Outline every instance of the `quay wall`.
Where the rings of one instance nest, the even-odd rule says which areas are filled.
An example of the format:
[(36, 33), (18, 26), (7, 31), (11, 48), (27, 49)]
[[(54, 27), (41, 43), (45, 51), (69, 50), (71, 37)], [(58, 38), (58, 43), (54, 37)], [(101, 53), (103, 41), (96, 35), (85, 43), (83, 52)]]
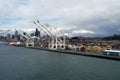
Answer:
[(28, 47), (26, 48), (34, 49), (43, 50), (55, 52), (63, 53), (77, 55), (85, 56), (92, 57), (101, 58), (115, 60), (120, 61), (120, 56), (114, 56), (104, 55), (101, 53), (95, 53), (91, 52), (93, 53), (89, 52), (78, 52), (70, 50), (54, 50), (46, 48), (42, 48), (32, 47)]

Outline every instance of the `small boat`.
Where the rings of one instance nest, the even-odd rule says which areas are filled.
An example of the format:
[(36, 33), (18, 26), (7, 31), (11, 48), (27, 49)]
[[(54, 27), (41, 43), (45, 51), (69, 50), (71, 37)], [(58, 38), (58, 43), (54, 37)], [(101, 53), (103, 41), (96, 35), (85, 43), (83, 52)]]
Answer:
[(118, 50), (106, 50), (102, 51), (102, 54), (106, 55), (115, 56), (120, 56), (120, 51)]
[(21, 44), (21, 42), (10, 42), (9, 44), (13, 46), (20, 46)]

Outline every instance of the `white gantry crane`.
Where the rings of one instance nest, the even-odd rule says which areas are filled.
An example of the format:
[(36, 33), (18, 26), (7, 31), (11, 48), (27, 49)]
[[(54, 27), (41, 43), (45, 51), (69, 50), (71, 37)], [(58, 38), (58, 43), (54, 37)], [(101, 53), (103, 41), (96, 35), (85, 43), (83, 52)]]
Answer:
[(20, 31), (18, 33), (22, 35), (20, 36), (22, 36), (26, 39), (25, 43), (26, 47), (35, 47), (35, 44), (38, 44), (39, 40), (39, 38), (34, 36), (32, 37), (26, 33), (26, 34), (25, 36), (24, 32)]
[(64, 35), (62, 36), (63, 38), (62, 40), (57, 34), (53, 32), (49, 29), (48, 28), (47, 26), (41, 23), (37, 20), (38, 21), (34, 21), (35, 26), (36, 25), (49, 36), (48, 47), (50, 49), (56, 49), (54, 50), (61, 49), (65, 49), (65, 36)]
[(9, 28), (0, 27), (0, 33), (2, 36), (2, 33), (7, 32), (7, 35), (11, 29)]

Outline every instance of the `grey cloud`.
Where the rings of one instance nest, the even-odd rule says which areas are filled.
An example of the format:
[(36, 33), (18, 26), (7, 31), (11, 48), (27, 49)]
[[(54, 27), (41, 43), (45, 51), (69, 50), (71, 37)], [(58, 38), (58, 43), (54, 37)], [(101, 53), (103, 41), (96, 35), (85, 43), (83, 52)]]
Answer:
[[(11, 20), (15, 18), (22, 18), (23, 20), (16, 20), (19, 22), (14, 21), (12, 24), (9, 25), (13, 25), (17, 27), (17, 25), (22, 28), (26, 26), (34, 26), (32, 22), (37, 19), (38, 19), (41, 21), (46, 21), (51, 20), (54, 18), (60, 18), (60, 21), (48, 22), (48, 24), (53, 25), (55, 25), (62, 29), (62, 32), (67, 33), (72, 33), (73, 31), (80, 30), (87, 30), (95, 32), (95, 34), (87, 34), (89, 33), (83, 34), (75, 34), (73, 35), (88, 36), (97, 36), (111, 35), (114, 33), (118, 33), (119, 35), (120, 31), (117, 29), (120, 29), (120, 4), (119, 6), (120, 1), (118, 0), (26, 0), (28, 1), (22, 0), (7, 0), (5, 1), (1, 1), (0, 4), (0, 20), (11, 18)], [(26, 21), (27, 18), (27, 23)], [(24, 22), (24, 18), (25, 20)], [(30, 20), (31, 22), (29, 22)], [(21, 21), (21, 25), (20, 23)], [(2, 26), (2, 23), (1, 24)], [(65, 26), (62, 26), (63, 25)], [(65, 27), (66, 26), (68, 27)]]

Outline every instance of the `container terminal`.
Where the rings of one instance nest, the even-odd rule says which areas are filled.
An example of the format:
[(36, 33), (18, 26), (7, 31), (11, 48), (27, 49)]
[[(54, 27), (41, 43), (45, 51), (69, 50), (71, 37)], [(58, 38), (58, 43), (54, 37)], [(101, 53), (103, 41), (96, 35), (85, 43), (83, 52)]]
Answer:
[[(22, 46), (28, 48), (36, 49), (40, 49), (45, 50), (58, 52), (65, 53), (74, 54), (78, 55), (87, 56), (103, 58), (116, 60), (120, 60), (120, 50), (119, 52), (120, 46), (120, 41), (116, 40), (112, 40), (108, 41), (102, 40), (95, 38), (97, 39), (85, 38), (85, 39), (82, 37), (78, 38), (72, 37), (74, 38), (69, 38), (69, 37), (61, 33), (60, 35), (56, 33), (50, 29), (49, 30), (48, 26), (42, 23), (41, 23), (37, 20), (35, 21), (34, 22), (34, 23), (37, 27), (34, 33), (29, 33), (29, 34), (25, 32), (16, 30), (14, 34), (13, 36), (12, 34), (12, 38), (10, 38), (9, 33), (5, 38), (5, 39), (8, 43), (9, 44), (13, 46)], [(43, 32), (47, 35), (42, 36), (41, 37), (41, 32)]]

